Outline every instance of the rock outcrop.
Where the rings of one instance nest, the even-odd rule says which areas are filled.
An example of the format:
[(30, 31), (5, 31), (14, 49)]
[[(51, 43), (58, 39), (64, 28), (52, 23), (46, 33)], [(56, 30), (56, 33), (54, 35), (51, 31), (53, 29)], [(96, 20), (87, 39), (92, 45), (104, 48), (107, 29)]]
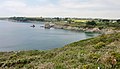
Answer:
[(47, 29), (50, 29), (51, 28), (50, 24), (46, 23), (44, 27)]

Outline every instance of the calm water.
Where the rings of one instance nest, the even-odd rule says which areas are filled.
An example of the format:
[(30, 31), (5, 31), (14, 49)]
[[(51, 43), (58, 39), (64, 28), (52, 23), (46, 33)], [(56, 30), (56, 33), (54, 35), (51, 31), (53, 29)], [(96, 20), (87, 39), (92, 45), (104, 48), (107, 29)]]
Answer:
[(45, 29), (40, 27), (40, 26), (45, 24), (41, 23), (38, 23), (40, 24), (36, 23), (33, 25), (37, 26), (35, 28), (29, 27), (34, 24), (32, 23), (26, 23), (14, 22), (4, 21), (0, 21), (0, 51), (10, 51), (27, 50), (44, 50), (56, 48), (62, 47), (67, 44), (72, 42), (88, 38), (93, 37), (99, 35), (95, 33), (90, 33), (78, 32), (65, 30), (57, 29)]

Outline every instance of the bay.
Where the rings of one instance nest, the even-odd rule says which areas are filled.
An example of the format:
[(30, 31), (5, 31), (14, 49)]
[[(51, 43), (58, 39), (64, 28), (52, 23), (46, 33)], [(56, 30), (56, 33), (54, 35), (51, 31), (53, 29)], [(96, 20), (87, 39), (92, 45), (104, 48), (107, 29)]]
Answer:
[[(65, 45), (76, 41), (85, 39), (97, 36), (100, 34), (96, 33), (91, 33), (79, 32), (66, 30), (58, 29), (45, 29), (39, 26), (43, 26), (45, 24), (41, 22), (39, 23), (32, 23), (18, 22), (2, 21), (0, 21), (0, 51), (13, 51), (30, 50), (47, 50), (57, 48), (63, 47)], [(33, 28), (29, 26), (32, 26), (34, 24), (37, 27)]]

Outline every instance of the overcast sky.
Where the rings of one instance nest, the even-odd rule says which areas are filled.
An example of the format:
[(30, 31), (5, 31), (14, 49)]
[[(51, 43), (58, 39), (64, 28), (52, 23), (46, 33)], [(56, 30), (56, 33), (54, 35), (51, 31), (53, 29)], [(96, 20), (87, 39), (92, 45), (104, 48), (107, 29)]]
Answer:
[(37, 16), (50, 17), (54, 17), (58, 16), (63, 17), (85, 17), (89, 18), (87, 17), (96, 18), (120, 18), (120, 0), (0, 0), (0, 16)]

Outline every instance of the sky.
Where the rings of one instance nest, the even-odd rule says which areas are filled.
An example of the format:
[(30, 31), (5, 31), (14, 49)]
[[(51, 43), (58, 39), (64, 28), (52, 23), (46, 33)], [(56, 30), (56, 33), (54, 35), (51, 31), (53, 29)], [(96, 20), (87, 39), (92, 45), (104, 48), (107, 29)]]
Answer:
[(120, 0), (0, 0), (0, 17), (15, 16), (28, 16), (28, 17), (32, 16), (37, 17), (42, 17), (40, 16), (45, 17), (72, 17), (89, 18), (120, 18)]

